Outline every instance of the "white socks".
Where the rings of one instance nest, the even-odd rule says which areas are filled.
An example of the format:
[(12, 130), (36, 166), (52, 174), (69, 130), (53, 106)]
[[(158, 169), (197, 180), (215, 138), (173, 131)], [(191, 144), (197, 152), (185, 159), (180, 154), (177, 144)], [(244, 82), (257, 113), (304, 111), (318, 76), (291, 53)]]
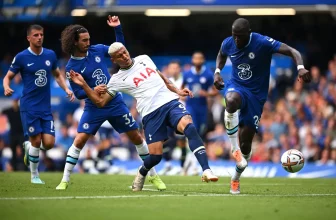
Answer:
[[(148, 146), (145, 140), (143, 140), (143, 143), (139, 145), (135, 145), (136, 147), (136, 149), (141, 159), (144, 160), (145, 158), (149, 156), (149, 151)], [(149, 174), (150, 176), (154, 176), (157, 175), (155, 168), (154, 167), (149, 170)]]
[(69, 182), (70, 180), (70, 175), (78, 160), (80, 153), (81, 149), (78, 148), (73, 145), (69, 148), (69, 149), (67, 154), (65, 167), (64, 170), (63, 179), (62, 177), (62, 182)]
[(240, 149), (239, 146), (237, 135), (238, 131), (239, 120), (238, 109), (236, 112), (232, 113), (230, 113), (225, 110), (225, 116), (224, 118), (226, 130), (230, 140), (231, 144), (231, 151), (232, 153), (238, 149)]
[(39, 150), (41, 149), (31, 146), (30, 144), (29, 151), (29, 160), (30, 164), (31, 178), (40, 176), (39, 175), (38, 171), (39, 157)]

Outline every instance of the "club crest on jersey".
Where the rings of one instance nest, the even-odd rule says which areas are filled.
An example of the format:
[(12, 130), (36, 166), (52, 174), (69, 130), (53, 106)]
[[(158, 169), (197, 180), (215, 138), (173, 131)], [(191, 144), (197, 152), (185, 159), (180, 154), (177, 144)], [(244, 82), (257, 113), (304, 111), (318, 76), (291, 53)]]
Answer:
[(254, 59), (255, 58), (255, 54), (252, 52), (250, 52), (248, 56), (249, 56), (250, 59)]
[(96, 56), (95, 59), (96, 62), (99, 63), (101, 62), (101, 58), (98, 56)]
[(70, 73), (68, 72), (66, 72), (66, 78), (69, 80), (71, 80)]
[(205, 82), (206, 84), (206, 80), (207, 81), (205, 77), (201, 77), (200, 79), (200, 83), (204, 84)]
[(89, 130), (89, 124), (88, 123), (84, 123), (83, 126), (83, 128), (87, 130), (88, 128)]
[(35, 130), (33, 126), (30, 126), (28, 130), (29, 130), (30, 133), (33, 133)]
[(250, 69), (250, 65), (248, 64), (244, 64), (246, 63), (238, 65), (238, 67), (237, 67), (240, 71), (238, 73), (239, 78), (243, 80), (247, 80), (251, 78), (252, 76), (252, 71)]
[(146, 70), (146, 74), (145, 74), (141, 72), (140, 73), (139, 75), (133, 78), (133, 81), (136, 87), (138, 87), (140, 82), (144, 81), (146, 79), (151, 76), (152, 73), (156, 73), (156, 71), (148, 67), (144, 70)]
[(50, 61), (48, 60), (46, 60), (45, 63), (47, 66), (50, 66)]

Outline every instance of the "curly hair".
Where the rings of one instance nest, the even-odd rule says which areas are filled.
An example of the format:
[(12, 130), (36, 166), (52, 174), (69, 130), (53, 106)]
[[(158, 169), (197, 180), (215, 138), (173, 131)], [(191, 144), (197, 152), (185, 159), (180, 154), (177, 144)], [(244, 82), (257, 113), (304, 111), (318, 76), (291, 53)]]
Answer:
[(83, 33), (87, 33), (88, 31), (86, 28), (81, 25), (76, 24), (74, 25), (70, 25), (68, 26), (62, 31), (61, 36), (61, 44), (63, 52), (70, 55), (71, 54), (73, 54), (75, 47), (75, 42), (79, 40), (79, 34)]

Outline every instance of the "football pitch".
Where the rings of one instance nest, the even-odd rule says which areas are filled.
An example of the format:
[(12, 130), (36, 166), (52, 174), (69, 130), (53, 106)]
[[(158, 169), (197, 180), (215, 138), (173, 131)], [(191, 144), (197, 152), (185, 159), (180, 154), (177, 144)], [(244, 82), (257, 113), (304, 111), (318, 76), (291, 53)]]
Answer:
[(322, 219), (327, 220), (336, 218), (336, 179), (309, 179), (265, 178), (241, 178), (241, 195), (229, 195), (229, 178), (223, 177), (216, 183), (201, 183), (200, 177), (162, 176), (163, 181), (167, 184), (167, 190), (163, 192), (158, 191), (146, 181), (143, 192), (132, 192), (130, 188), (134, 176), (116, 175), (100, 175), (74, 174), (69, 188), (65, 191), (56, 191), (55, 189), (62, 177), (62, 173), (40, 173), (41, 179), (45, 181), (46, 185), (34, 185), (30, 183), (30, 173), (0, 173), (0, 219), (6, 220), (17, 219), (45, 219), (49, 220), (72, 219), (129, 219), (162, 220), (189, 219), (193, 220), (222, 219), (238, 220), (265, 219), (269, 220), (278, 219)]

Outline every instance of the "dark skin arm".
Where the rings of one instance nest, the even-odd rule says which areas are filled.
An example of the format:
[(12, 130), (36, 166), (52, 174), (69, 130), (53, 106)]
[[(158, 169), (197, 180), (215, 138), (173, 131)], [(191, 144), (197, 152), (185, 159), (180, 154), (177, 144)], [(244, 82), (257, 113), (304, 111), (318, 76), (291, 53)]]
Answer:
[[(220, 49), (219, 51), (216, 60), (216, 70), (217, 68), (221, 70), (222, 70), (225, 64), (227, 59), (227, 55), (222, 53)], [(214, 85), (216, 89), (221, 90), (224, 88), (224, 82), (220, 74), (220, 72), (216, 71), (214, 75)]]
[[(295, 61), (296, 65), (303, 65), (303, 61), (300, 53), (295, 49), (283, 43), (282, 43), (279, 49), (278, 53), (285, 55), (290, 57)], [(305, 83), (309, 83), (311, 80), (311, 75), (309, 71), (304, 68), (303, 68), (298, 71), (298, 79), (299, 81), (303, 80)]]

